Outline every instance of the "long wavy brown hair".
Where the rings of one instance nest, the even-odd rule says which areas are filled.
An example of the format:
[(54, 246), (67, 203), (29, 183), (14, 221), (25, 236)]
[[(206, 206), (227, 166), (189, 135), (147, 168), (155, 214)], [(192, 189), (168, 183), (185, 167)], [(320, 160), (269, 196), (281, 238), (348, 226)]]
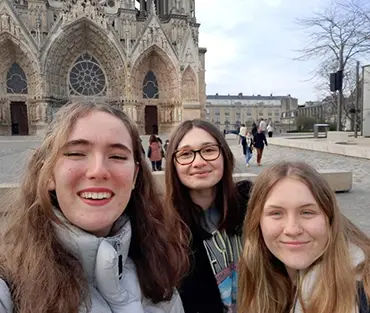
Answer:
[[(302, 302), (301, 296), (303, 277), (298, 276), (296, 283), (292, 283), (283, 263), (272, 254), (265, 245), (260, 228), (260, 221), (263, 209), (270, 192), (278, 182), (287, 177), (292, 178), (304, 183), (311, 191), (316, 201), (327, 217), (329, 230), (329, 238), (326, 249), (322, 255), (308, 270), (306, 275), (313, 269), (315, 265), (320, 264), (317, 278), (308, 305), (302, 305), (305, 313), (326, 313), (330, 312), (341, 313), (353, 312), (357, 301), (356, 274), (361, 274), (365, 291), (368, 298), (370, 294), (370, 242), (369, 238), (344, 216), (340, 212), (335, 195), (328, 183), (317, 171), (307, 164), (298, 162), (282, 162), (265, 169), (256, 179), (248, 206), (246, 219), (244, 223), (244, 232), (245, 238), (244, 249), (239, 268), (238, 312), (243, 313), (253, 312), (258, 313), (283, 313), (290, 312), (296, 299)], [(365, 255), (365, 261), (354, 270), (348, 245), (351, 243), (361, 248)]]
[(221, 209), (221, 222), (219, 229), (225, 229), (229, 234), (241, 233), (241, 227), (244, 219), (245, 207), (240, 205), (241, 200), (232, 176), (235, 164), (235, 160), (233, 154), (222, 133), (213, 125), (206, 121), (198, 119), (183, 121), (173, 132), (168, 145), (166, 153), (165, 190), (165, 201), (166, 207), (170, 210), (178, 211), (186, 226), (183, 230), (187, 233), (186, 227), (194, 228), (198, 228), (200, 218), (203, 213), (202, 209), (193, 203), (189, 194), (189, 189), (181, 183), (176, 170), (174, 162), (174, 154), (182, 138), (193, 128), (199, 128), (204, 130), (214, 137), (221, 148), (221, 152), (224, 158), (224, 172), (222, 178), (217, 186), (216, 207)]
[(106, 112), (120, 119), (127, 128), (132, 138), (134, 158), (139, 167), (136, 184), (125, 212), (129, 217), (132, 227), (132, 237), (128, 256), (134, 261), (143, 294), (155, 303), (170, 299), (177, 285), (188, 267), (188, 260), (184, 238), (179, 235), (180, 221), (176, 211), (165, 210), (152, 176), (142, 152), (139, 134), (136, 126), (121, 109), (105, 104), (83, 103), (72, 103), (60, 109), (53, 120), (41, 145), (32, 153), (19, 188), (2, 203), (4, 211), (8, 213), (3, 223), (4, 227), (0, 240), (0, 265), (1, 275), (10, 287), (16, 312), (25, 313), (37, 312), (70, 313), (77, 313), (81, 304), (87, 305), (87, 312), (91, 303), (86, 279), (81, 264), (59, 240), (52, 222), (61, 223), (53, 212), (52, 205), (53, 200), (47, 186), (57, 160), (60, 149), (66, 142), (77, 120), (95, 111)]

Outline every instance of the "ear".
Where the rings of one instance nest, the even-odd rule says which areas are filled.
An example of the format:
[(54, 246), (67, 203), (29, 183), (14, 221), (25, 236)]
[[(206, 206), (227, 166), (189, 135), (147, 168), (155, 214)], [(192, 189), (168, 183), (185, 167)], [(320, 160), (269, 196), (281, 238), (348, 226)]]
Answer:
[(48, 191), (54, 191), (56, 188), (55, 182), (53, 177), (49, 179), (48, 182), (47, 187)]

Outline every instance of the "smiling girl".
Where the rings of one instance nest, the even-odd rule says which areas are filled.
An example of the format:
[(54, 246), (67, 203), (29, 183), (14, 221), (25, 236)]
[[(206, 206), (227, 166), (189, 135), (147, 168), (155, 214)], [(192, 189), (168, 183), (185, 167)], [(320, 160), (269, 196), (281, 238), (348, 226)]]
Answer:
[(179, 212), (184, 222), (184, 238), (188, 239), (191, 258), (191, 270), (182, 282), (179, 290), (186, 313), (213, 313), (236, 312), (237, 282), (237, 274), (236, 267), (241, 251), (241, 227), (243, 222), (251, 184), (246, 180), (235, 185), (232, 175), (235, 163), (233, 155), (224, 137), (217, 128), (208, 122), (196, 119), (183, 122), (173, 133), (167, 150), (166, 167), (166, 192), (165, 199), (168, 209)]
[(240, 265), (238, 312), (243, 313), (304, 313), (366, 313), (370, 312), (368, 302), (370, 291), (370, 239), (341, 214), (334, 194), (324, 177), (306, 163), (289, 163), (285, 162), (274, 165), (262, 172), (256, 180), (248, 206), (248, 213), (244, 225), (245, 242)]
[(0, 312), (8, 313), (12, 312), (27, 313), (35, 312), (72, 313), (84, 312), (93, 313), (118, 313), (122, 312), (143, 313), (183, 313), (181, 301), (175, 289), (187, 267), (187, 256), (183, 240), (178, 231), (179, 221), (176, 212), (164, 210), (143, 153), (138, 131), (134, 123), (119, 109), (108, 105), (88, 103), (73, 103), (65, 106), (58, 111), (41, 145), (32, 154), (19, 189), (2, 205), (8, 214), (3, 223), (4, 230), (0, 239)]

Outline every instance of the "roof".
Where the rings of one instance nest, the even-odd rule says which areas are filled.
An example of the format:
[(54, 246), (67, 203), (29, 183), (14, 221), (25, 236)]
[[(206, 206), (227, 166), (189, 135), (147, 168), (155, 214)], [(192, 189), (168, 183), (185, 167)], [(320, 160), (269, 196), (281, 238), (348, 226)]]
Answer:
[(272, 100), (280, 100), (290, 98), (294, 99), (289, 95), (285, 96), (271, 96), (273, 95), (268, 96), (256, 95), (258, 96), (252, 95), (245, 95), (241, 94), (237, 95), (221, 95), (215, 94), (217, 95), (207, 95), (207, 99), (210, 100), (265, 100), (263, 101)]

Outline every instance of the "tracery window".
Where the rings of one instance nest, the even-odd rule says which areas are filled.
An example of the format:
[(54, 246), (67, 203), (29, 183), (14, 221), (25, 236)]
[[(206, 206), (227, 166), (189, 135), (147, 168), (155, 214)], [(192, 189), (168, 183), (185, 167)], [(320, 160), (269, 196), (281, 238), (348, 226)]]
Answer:
[(94, 96), (104, 96), (106, 93), (107, 84), (106, 83), (106, 77), (98, 61), (92, 56), (86, 52), (79, 57), (75, 62), (69, 74), (69, 89), (71, 95)]
[(27, 94), (28, 92), (28, 88), (27, 79), (25, 74), (22, 68), (17, 63), (13, 63), (8, 72), (7, 75), (6, 79), (7, 93), (16, 94)]
[(144, 79), (143, 86), (143, 98), (152, 99), (158, 99), (159, 97), (159, 92), (157, 80), (155, 74), (151, 71), (149, 71), (145, 77)]

